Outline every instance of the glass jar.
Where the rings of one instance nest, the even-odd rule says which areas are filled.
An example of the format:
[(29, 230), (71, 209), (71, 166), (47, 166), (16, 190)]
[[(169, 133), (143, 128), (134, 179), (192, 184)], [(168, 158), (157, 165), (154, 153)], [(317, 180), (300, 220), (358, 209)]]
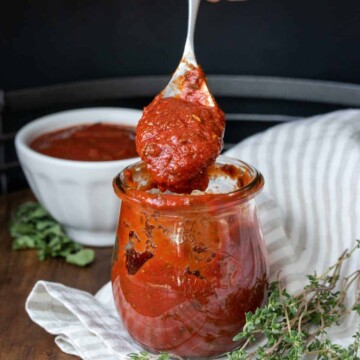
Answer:
[(169, 352), (185, 358), (211, 357), (219, 355), (234, 349), (240, 345), (232, 340), (245, 324), (245, 313), (262, 306), (267, 301), (268, 275), (268, 258), (258, 221), (254, 198), (261, 190), (264, 184), (262, 175), (255, 169), (244, 162), (220, 156), (209, 172), (209, 186), (205, 193), (195, 191), (191, 194), (162, 193), (153, 189), (144, 163), (140, 162), (125, 168), (114, 180), (114, 190), (122, 201), (112, 265), (112, 286), (116, 307), (129, 333), (142, 347), (151, 352)]

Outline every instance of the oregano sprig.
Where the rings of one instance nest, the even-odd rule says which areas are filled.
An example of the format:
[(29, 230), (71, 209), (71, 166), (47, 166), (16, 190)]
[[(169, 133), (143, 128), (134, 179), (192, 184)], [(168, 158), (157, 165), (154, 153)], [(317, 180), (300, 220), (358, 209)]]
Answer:
[(14, 213), (10, 226), (10, 234), (13, 238), (12, 248), (15, 250), (30, 249), (38, 249), (38, 258), (42, 261), (49, 258), (60, 257), (64, 258), (66, 262), (79, 266), (84, 266), (92, 262), (95, 256), (94, 250), (85, 248), (68, 237), (64, 229), (39, 203), (33, 202), (28, 202), (19, 206)]

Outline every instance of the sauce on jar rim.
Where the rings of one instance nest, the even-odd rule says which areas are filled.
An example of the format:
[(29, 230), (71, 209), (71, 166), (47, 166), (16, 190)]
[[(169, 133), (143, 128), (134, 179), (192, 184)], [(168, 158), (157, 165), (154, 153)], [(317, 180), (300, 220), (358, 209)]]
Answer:
[(50, 132), (41, 135), (31, 142), (30, 147), (34, 150), (45, 155), (57, 158), (70, 160), (83, 161), (108, 161), (119, 160), (137, 157), (135, 142), (135, 129), (131, 127), (107, 123), (86, 124), (73, 126)]

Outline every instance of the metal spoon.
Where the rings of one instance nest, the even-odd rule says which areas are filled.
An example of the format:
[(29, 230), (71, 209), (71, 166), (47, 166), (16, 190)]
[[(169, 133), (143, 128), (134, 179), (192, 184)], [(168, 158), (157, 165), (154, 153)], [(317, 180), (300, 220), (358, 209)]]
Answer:
[[(162, 93), (163, 98), (172, 97), (178, 97), (183, 98), (184, 93), (182, 91), (183, 87), (179, 85), (184, 83), (184, 77), (187, 72), (193, 71), (194, 67), (198, 69), (198, 65), (196, 61), (194, 50), (194, 40), (193, 42), (196, 20), (199, 6), (201, 0), (188, 0), (188, 21), (187, 36), (184, 50), (182, 58), (177, 68), (170, 81)], [(204, 77), (200, 88), (193, 91), (193, 93), (198, 92), (196, 98), (201, 98), (201, 104), (209, 106), (215, 106), (215, 101), (208, 88)]]

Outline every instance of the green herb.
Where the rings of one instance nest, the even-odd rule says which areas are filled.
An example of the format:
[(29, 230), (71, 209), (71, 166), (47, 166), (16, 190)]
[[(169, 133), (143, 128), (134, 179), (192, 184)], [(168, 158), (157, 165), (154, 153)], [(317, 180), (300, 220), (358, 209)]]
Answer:
[[(264, 307), (246, 315), (246, 323), (242, 332), (235, 336), (234, 341), (246, 340), (242, 347), (228, 356), (232, 360), (259, 359), (286, 359), (293, 360), (300, 359), (307, 355), (312, 355), (319, 359), (359, 359), (359, 345), (360, 335), (358, 331), (355, 335), (353, 343), (347, 348), (331, 342), (326, 336), (326, 329), (335, 324), (339, 325), (343, 319), (354, 310), (359, 314), (360, 302), (360, 294), (358, 293), (352, 306), (348, 308), (345, 305), (346, 294), (351, 286), (358, 282), (360, 275), (359, 270), (341, 279), (340, 275), (343, 264), (360, 246), (359, 240), (356, 246), (350, 251), (346, 251), (341, 255), (336, 264), (332, 266), (323, 275), (308, 275), (309, 284), (304, 287), (302, 292), (294, 296), (291, 295), (277, 282), (271, 284), (268, 304)], [(246, 351), (247, 346), (254, 341), (259, 334), (265, 337), (265, 344), (250, 352)]]
[(38, 249), (38, 256), (41, 261), (49, 258), (62, 257), (69, 263), (80, 266), (85, 266), (93, 261), (95, 255), (93, 250), (89, 249), (84, 249), (81, 244), (76, 243), (68, 237), (63, 229), (40, 204), (33, 202), (28, 202), (19, 206), (16, 210), (10, 225), (10, 234), (14, 239), (12, 244), (13, 250), (30, 249)]
[[(321, 275), (314, 274), (308, 276), (308, 283), (301, 292), (295, 295), (290, 295), (280, 282), (270, 283), (268, 304), (252, 313), (246, 313), (246, 323), (241, 333), (234, 337), (234, 341), (242, 341), (243, 345), (239, 349), (228, 354), (228, 360), (248, 360), (252, 359), (275, 360), (296, 360), (306, 358), (312, 358), (320, 360), (340, 359), (345, 360), (360, 360), (360, 330), (353, 335), (353, 342), (348, 347), (344, 347), (330, 341), (326, 331), (333, 324), (339, 325), (346, 316), (353, 312), (360, 314), (360, 293), (359, 289), (360, 269), (345, 277), (341, 277), (341, 272), (343, 265), (360, 247), (360, 240), (351, 251), (345, 251), (339, 258), (337, 262)], [(356, 296), (351, 305), (346, 307), (345, 302), (346, 296), (351, 286), (356, 286)], [(128, 354), (132, 360), (145, 360), (157, 358), (156, 356), (143, 352), (139, 354)], [(260, 344), (255, 350), (248, 350), (249, 345), (256, 342)], [(165, 354), (161, 354), (163, 360), (173, 357), (164, 358)]]
[(143, 351), (139, 353), (132, 353), (128, 354), (128, 357), (133, 360), (147, 360), (152, 359), (163, 360), (176, 359), (180, 359), (182, 358), (175, 355), (171, 355), (167, 353), (164, 352), (159, 354), (160, 355), (152, 355), (145, 351)]

